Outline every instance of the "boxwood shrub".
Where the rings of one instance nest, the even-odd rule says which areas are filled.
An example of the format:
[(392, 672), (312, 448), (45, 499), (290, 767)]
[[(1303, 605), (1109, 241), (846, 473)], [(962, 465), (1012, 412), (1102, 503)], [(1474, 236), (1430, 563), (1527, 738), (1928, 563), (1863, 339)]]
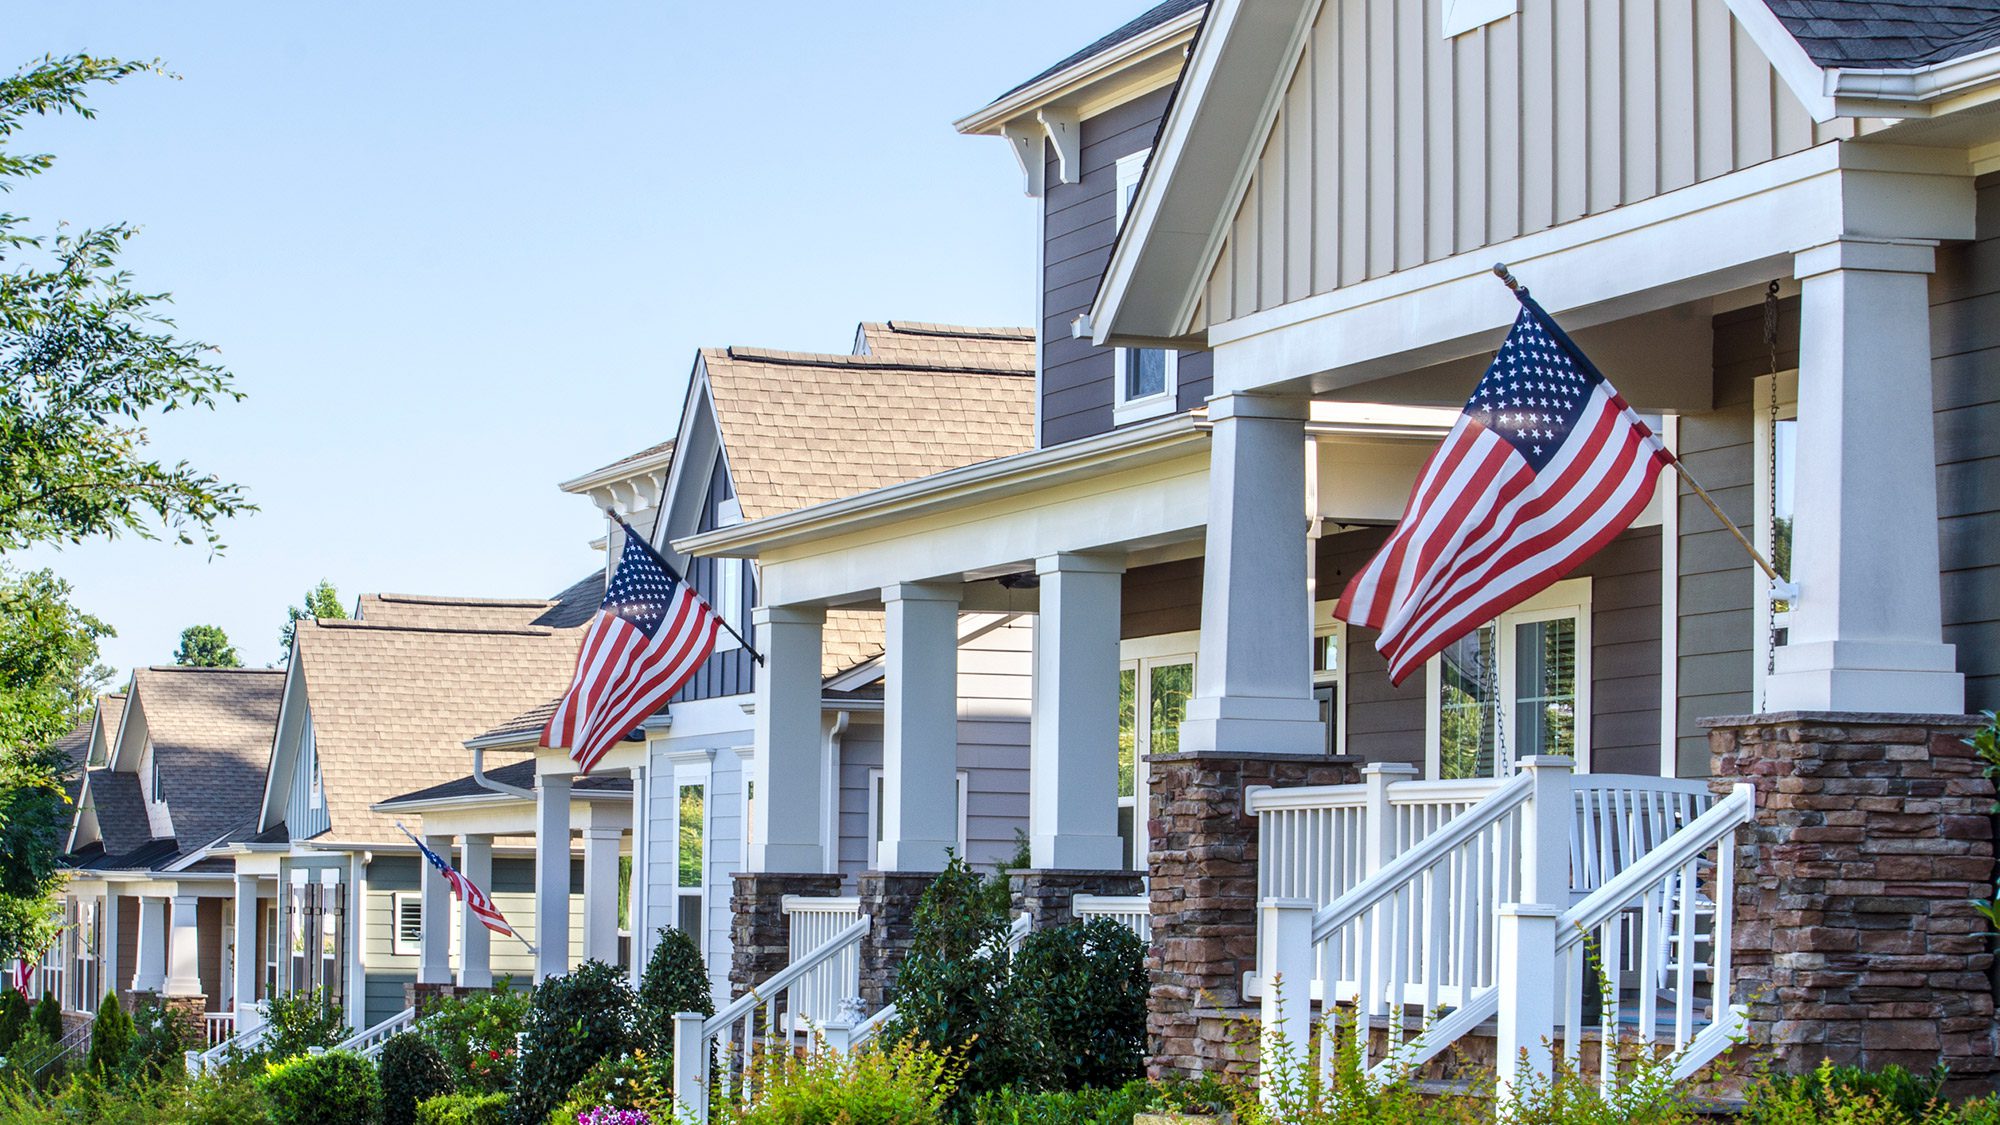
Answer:
[(413, 1032), (403, 1032), (386, 1040), (376, 1062), (382, 1095), (382, 1119), (385, 1125), (414, 1125), (416, 1104), (435, 1096), (453, 1091), (452, 1076), (437, 1048), (427, 1039)]
[(512, 1103), (513, 1118), (520, 1125), (542, 1125), (551, 1110), (563, 1102), (572, 1086), (602, 1057), (623, 1052), (631, 1046), (633, 996), (621, 969), (592, 959), (569, 974), (547, 978), (536, 989), (525, 1022)]
[(257, 1081), (268, 1102), (268, 1111), (272, 1125), (373, 1125), (380, 1120), (381, 1092), (374, 1065), (351, 1051), (331, 1051), (321, 1054), (307, 1054), (271, 1064)]

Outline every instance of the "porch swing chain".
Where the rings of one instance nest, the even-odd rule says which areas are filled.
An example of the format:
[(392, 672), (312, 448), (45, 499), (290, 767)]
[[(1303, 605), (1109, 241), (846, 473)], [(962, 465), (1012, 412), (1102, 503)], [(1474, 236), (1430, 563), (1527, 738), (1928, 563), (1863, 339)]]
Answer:
[[(1766, 424), (1767, 463), (1765, 467), (1767, 492), (1766, 543), (1774, 558), (1778, 541), (1777, 522), (1777, 472), (1778, 468), (1777, 427), (1779, 416), (1778, 372), (1779, 368), (1779, 281), (1774, 279), (1768, 284), (1764, 304), (1764, 334), (1768, 352), (1768, 402)], [(1771, 608), (1775, 591), (1773, 582), (1766, 593), (1767, 638), (1765, 686), (1775, 671), (1775, 651), (1778, 646), (1777, 614)], [(1759, 712), (1765, 709), (1767, 687), (1760, 687)]]

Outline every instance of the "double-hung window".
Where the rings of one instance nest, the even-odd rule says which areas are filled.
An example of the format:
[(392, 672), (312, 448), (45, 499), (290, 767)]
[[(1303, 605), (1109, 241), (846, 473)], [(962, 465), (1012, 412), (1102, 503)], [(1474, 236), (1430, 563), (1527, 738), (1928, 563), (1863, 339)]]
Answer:
[[(1176, 405), (1178, 353), (1170, 349), (1150, 348), (1116, 348), (1115, 353), (1116, 391), (1113, 423), (1121, 424), (1173, 413)], [(1115, 217), (1119, 228), (1125, 222), (1140, 182), (1150, 150), (1143, 150), (1118, 159), (1116, 166)]]
[(1137, 870), (1146, 868), (1146, 791), (1143, 763), (1145, 755), (1177, 752), (1180, 727), (1193, 693), (1197, 633), (1183, 633), (1127, 640), (1121, 644), (1120, 698), (1118, 830), (1127, 867)]
[(1590, 579), (1582, 578), (1560, 582), (1457, 641), (1429, 661), (1427, 672), (1427, 774), (1433, 778), (1456, 779), (1510, 776), (1518, 759), (1540, 754), (1576, 757), (1579, 770), (1588, 768), (1590, 701)]
[(704, 895), (706, 785), (697, 783), (678, 784), (675, 901), (677, 927), (694, 939), (698, 946), (705, 946), (702, 922)]

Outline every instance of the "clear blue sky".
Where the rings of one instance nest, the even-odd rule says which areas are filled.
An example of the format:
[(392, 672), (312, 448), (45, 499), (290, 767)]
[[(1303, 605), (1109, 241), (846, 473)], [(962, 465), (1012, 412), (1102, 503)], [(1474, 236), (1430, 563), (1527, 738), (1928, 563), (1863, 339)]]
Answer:
[(363, 590), (542, 596), (600, 564), (586, 545), (600, 525), (585, 501), (558, 492), (555, 483), (670, 435), (695, 348), (735, 343), (840, 352), (863, 318), (1025, 324), (1032, 318), (1033, 211), (1002, 141), (957, 136), (949, 122), (1145, 8), (1145, 1), (978, 3), (163, 3), (15, 0), (0, 33), (9, 65), (73, 50), (164, 60), (181, 79), (141, 78), (94, 95), (98, 120), (38, 122), (20, 144), (60, 157), (52, 172), (4, 201), (37, 227), (130, 220), (144, 227), (126, 260), (143, 288), (172, 291), (183, 332), (218, 345), (248, 399), (205, 416), (170, 415), (155, 422), (156, 449), (243, 483), (263, 511), (225, 526), (226, 555), (130, 539), (8, 556), (13, 567), (51, 565), (76, 585), (78, 602), (119, 629), (104, 656), (120, 670), (167, 661), (185, 624), (221, 624), (251, 664), (274, 660), (284, 608), (324, 575), (349, 599)]

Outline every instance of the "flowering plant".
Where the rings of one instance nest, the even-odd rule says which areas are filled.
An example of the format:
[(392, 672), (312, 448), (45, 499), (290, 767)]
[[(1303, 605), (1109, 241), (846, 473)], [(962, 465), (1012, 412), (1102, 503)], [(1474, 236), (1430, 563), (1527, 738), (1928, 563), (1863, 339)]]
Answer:
[(578, 1125), (653, 1125), (653, 1117), (643, 1109), (622, 1109), (604, 1106), (584, 1110), (577, 1117)]

